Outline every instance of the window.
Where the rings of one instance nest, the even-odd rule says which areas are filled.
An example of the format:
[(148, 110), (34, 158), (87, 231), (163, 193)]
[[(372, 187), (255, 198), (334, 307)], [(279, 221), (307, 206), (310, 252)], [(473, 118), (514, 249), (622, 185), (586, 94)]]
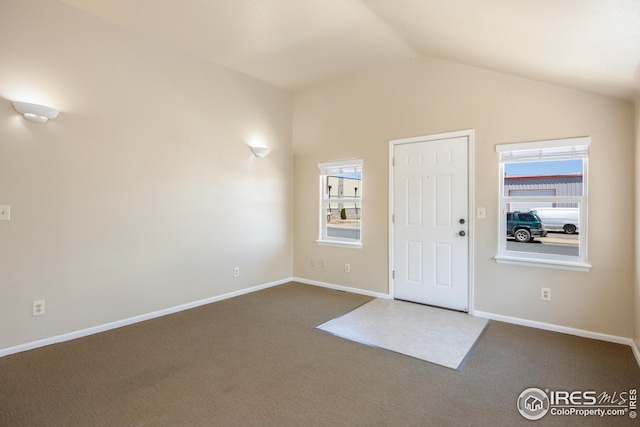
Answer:
[(588, 271), (591, 267), (587, 261), (587, 169), (589, 137), (497, 145), (496, 150), (500, 156), (500, 183), (499, 250), (495, 261), (500, 262)]
[(320, 244), (356, 247), (361, 247), (362, 189), (362, 159), (328, 162), (318, 164), (320, 176), (320, 202), (319, 237), (317, 241)]

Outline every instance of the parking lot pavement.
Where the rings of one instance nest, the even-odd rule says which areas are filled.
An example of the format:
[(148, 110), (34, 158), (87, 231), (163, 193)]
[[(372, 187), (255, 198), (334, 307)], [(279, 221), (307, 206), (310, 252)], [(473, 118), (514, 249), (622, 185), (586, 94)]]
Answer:
[(528, 243), (524, 243), (513, 241), (507, 241), (507, 250), (511, 251), (552, 254), (560, 255), (579, 256), (579, 249), (578, 245), (569, 245), (547, 244), (534, 244), (537, 242)]
[(546, 237), (535, 237), (532, 242), (516, 242), (514, 238), (510, 237), (507, 238), (507, 250), (512, 251), (525, 252), (544, 253), (575, 256), (579, 256), (579, 235), (575, 234), (570, 235), (561, 233), (555, 233), (549, 232)]
[(579, 234), (572, 234), (552, 233), (548, 233), (546, 237), (535, 237), (535, 240), (537, 240), (544, 244), (567, 245), (579, 245)]

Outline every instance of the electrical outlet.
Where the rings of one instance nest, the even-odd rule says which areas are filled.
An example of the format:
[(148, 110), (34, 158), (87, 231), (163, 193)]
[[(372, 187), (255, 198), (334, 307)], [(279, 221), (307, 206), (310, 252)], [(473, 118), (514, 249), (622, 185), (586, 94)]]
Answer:
[(346, 273), (350, 273), (351, 271), (351, 269), (350, 264), (346, 263), (344, 265), (344, 272)]
[(12, 208), (8, 205), (3, 205), (1, 206), (0, 207), (0, 220), (10, 220), (10, 208)]
[(239, 267), (235, 267), (233, 271), (234, 278), (235, 277), (239, 277), (240, 275), (240, 271)]
[(32, 302), (32, 316), (37, 316), (46, 314), (45, 313), (45, 300), (37, 300)]
[(316, 265), (316, 260), (312, 258), (310, 262), (310, 265), (313, 267), (317, 266)]
[(550, 288), (541, 288), (541, 299), (545, 301), (551, 301), (551, 292)]
[(321, 261), (321, 266), (322, 268), (326, 268), (327, 267), (327, 263), (326, 259), (323, 258)]

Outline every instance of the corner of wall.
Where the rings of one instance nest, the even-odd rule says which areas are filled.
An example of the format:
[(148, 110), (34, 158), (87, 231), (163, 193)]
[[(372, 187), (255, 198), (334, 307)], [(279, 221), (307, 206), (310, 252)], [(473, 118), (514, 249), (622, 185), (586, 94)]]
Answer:
[[(640, 365), (640, 353), (637, 348), (640, 348), (640, 227), (636, 226), (636, 235), (635, 273), (634, 294), (635, 308), (634, 312), (635, 316), (634, 329), (634, 342), (635, 344), (634, 353)], [(637, 195), (640, 188), (640, 87), (634, 99), (635, 116), (635, 176), (636, 198), (635, 203), (636, 209), (636, 225), (640, 219), (640, 199)]]

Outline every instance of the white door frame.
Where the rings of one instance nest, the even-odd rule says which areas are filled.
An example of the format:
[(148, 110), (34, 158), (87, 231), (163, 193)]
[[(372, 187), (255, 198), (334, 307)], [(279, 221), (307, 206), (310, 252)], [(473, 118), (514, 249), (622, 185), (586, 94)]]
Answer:
[(395, 285), (394, 272), (395, 268), (394, 231), (395, 198), (394, 175), (394, 151), (396, 145), (438, 140), (460, 137), (467, 137), (468, 173), (468, 240), (468, 300), (469, 314), (473, 314), (474, 310), (474, 273), (473, 268), (474, 264), (475, 216), (474, 193), (475, 189), (474, 184), (474, 129), (451, 132), (422, 136), (398, 139), (389, 141), (389, 297), (393, 299), (395, 294)]

